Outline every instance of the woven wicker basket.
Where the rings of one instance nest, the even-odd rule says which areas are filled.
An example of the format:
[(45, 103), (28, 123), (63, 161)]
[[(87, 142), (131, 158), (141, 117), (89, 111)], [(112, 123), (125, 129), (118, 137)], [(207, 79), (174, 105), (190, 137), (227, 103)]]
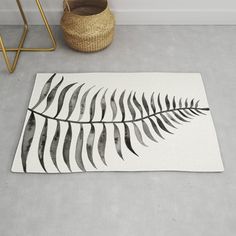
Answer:
[(106, 0), (64, 0), (64, 12), (63, 16), (61, 20), (61, 27), (63, 31), (64, 37), (65, 40), (70, 47), (76, 50), (84, 52), (93, 52), (101, 50), (105, 48), (112, 42), (114, 34), (115, 22), (114, 17), (109, 8)]

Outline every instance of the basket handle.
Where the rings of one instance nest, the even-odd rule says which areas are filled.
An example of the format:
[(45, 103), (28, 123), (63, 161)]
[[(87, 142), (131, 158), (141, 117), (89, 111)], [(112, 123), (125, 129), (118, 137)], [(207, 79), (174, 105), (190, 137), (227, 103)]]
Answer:
[(67, 9), (70, 13), (71, 11), (71, 9), (69, 4), (67, 0), (64, 0), (64, 11)]

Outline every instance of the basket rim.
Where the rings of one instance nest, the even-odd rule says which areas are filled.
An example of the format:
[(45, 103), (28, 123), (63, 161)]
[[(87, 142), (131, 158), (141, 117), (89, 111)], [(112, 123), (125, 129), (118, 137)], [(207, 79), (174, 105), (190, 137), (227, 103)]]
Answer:
[(107, 0), (106, 2), (106, 6), (101, 12), (90, 15), (83, 15), (77, 14), (72, 11), (69, 11), (65, 9), (64, 11), (65, 13), (73, 15), (73, 16), (87, 18), (96, 17), (102, 14), (106, 11), (109, 10), (109, 6)]

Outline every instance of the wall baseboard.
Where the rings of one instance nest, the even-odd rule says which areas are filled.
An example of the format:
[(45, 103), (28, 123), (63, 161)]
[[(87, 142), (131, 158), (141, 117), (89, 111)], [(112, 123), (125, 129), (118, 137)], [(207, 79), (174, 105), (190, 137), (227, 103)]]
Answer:
[[(141, 10), (113, 10), (116, 17), (116, 23), (119, 25), (236, 25), (236, 9), (234, 10), (225, 9), (219, 10), (194, 10), (190, 9), (180, 10), (154, 10), (145, 9)], [(16, 25), (21, 24), (21, 19), (17, 10), (0, 10), (0, 25)], [(46, 10), (45, 12), (51, 25), (59, 25), (62, 12), (61, 10)], [(26, 14), (30, 24), (35, 25), (39, 25), (43, 24), (39, 14), (36, 10), (27, 10)]]

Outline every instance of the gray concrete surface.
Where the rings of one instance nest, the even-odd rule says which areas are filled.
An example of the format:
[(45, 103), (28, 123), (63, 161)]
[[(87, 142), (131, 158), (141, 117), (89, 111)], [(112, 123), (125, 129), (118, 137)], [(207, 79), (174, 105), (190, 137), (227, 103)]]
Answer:
[[(6, 72), (2, 57), (0, 57), (0, 196), (0, 236), (28, 236), (63, 235), (96, 236), (100, 235), (115, 236), (181, 236), (185, 235), (198, 236), (236, 236), (236, 158), (235, 154), (236, 132), (236, 26), (174, 26), (156, 26), (148, 27), (134, 26), (117, 28), (115, 42), (106, 50), (98, 53), (88, 54), (77, 53), (67, 48), (62, 41), (60, 32), (58, 28), (54, 28), (59, 47), (55, 53), (23, 53), (16, 71), (12, 76)], [(200, 72), (203, 77), (219, 140), (225, 167), (225, 173), (178, 173), (174, 172), (132, 173), (98, 173), (62, 175), (12, 174), (10, 169), (34, 82), (36, 72), (100, 72), (135, 72), (139, 71), (148, 72), (152, 71), (165, 72)], [(42, 27), (33, 27), (27, 41), (27, 45), (48, 45), (47, 36)], [(15, 31), (11, 28), (0, 27), (1, 32), (10, 47), (16, 43), (15, 37), (19, 30)]]

